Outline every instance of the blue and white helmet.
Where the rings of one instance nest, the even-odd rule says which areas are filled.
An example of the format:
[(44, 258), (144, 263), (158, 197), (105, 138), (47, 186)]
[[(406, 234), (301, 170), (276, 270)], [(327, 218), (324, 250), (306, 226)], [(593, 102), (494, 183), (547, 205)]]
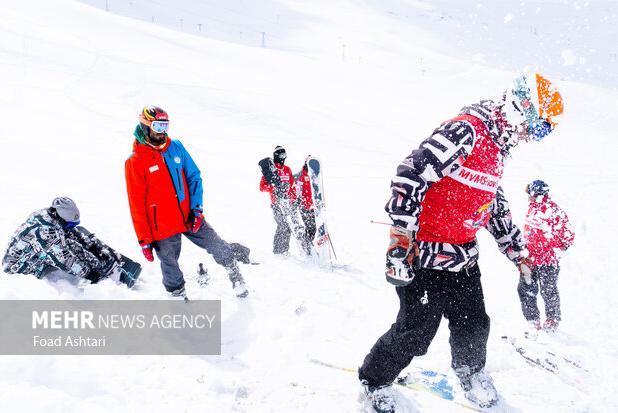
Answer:
[(538, 142), (554, 130), (564, 109), (562, 97), (551, 82), (536, 72), (531, 74), (523, 74), (513, 80), (513, 84), (503, 93), (502, 112), (509, 126), (514, 129), (520, 128), (528, 134), (529, 138)]
[(549, 191), (549, 187), (547, 183), (541, 180), (535, 180), (526, 186), (526, 191), (531, 197), (543, 196), (547, 195)]

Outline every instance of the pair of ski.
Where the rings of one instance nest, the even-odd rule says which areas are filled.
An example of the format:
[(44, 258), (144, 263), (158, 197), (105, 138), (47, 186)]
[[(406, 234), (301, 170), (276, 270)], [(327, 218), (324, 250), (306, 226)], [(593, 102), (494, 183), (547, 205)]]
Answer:
[[(423, 392), (431, 395), (451, 402), (468, 410), (479, 412), (485, 411), (467, 403), (456, 400), (453, 388), (445, 374), (429, 370), (418, 368), (410, 368), (406, 374), (397, 378), (394, 383), (399, 386), (417, 392)], [(356, 369), (336, 365), (310, 357), (309, 361), (314, 364), (351, 373), (357, 373)]]
[(567, 384), (577, 386), (583, 375), (590, 372), (578, 361), (570, 356), (561, 355), (556, 349), (548, 349), (545, 344), (536, 341), (531, 339), (522, 339), (515, 337), (506, 335), (501, 337), (504, 342), (511, 345), (514, 351), (523, 358), (528, 365), (551, 373)]
[(307, 255), (311, 255), (314, 250), (321, 264), (328, 264), (332, 267), (333, 262), (336, 257), (326, 222), (326, 216), (321, 163), (318, 159), (309, 156), (306, 161), (307, 168), (311, 186), (311, 192), (315, 215), (316, 233), (312, 245), (307, 245), (305, 238), (305, 229), (298, 216), (297, 209), (291, 202), (288, 196), (287, 188), (283, 183), (278, 174), (272, 158), (264, 158), (258, 162), (263, 176), (268, 184), (273, 186), (275, 194), (287, 222), (301, 251)]
[(320, 162), (317, 158), (308, 157), (306, 162), (311, 185), (312, 198), (315, 209), (316, 231), (314, 242), (314, 248), (318, 255), (318, 257), (323, 264), (329, 263), (332, 268), (333, 263), (336, 259), (336, 255), (334, 249), (326, 223), (326, 213), (323, 181), (322, 168)]

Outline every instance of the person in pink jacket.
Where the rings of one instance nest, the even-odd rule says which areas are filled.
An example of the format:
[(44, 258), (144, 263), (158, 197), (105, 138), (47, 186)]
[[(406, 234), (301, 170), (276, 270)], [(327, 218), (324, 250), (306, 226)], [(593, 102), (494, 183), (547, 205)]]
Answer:
[(569, 220), (566, 214), (549, 196), (549, 187), (543, 180), (535, 180), (526, 186), (526, 191), (529, 197), (529, 209), (525, 220), (524, 237), (532, 264), (531, 273), (527, 274), (522, 272), (518, 286), (518, 292), (524, 317), (530, 324), (533, 330), (541, 330), (540, 313), (537, 304), (537, 296), (539, 289), (545, 305), (546, 319), (542, 328), (547, 331), (555, 331), (561, 320), (560, 298), (557, 286), (558, 275), (560, 270), (559, 263), (561, 254), (571, 246), (574, 240), (574, 234), (569, 225)]

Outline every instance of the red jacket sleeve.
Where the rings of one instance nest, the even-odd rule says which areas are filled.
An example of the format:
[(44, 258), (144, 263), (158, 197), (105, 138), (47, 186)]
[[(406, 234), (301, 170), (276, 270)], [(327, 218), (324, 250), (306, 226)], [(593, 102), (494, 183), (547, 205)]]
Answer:
[(153, 237), (148, 218), (146, 200), (146, 179), (139, 169), (139, 166), (131, 156), (125, 163), (125, 176), (129, 206), (134, 227), (138, 240), (139, 244), (147, 244), (152, 243)]
[(273, 191), (273, 187), (267, 183), (264, 176), (263, 175), (260, 181), (259, 188), (261, 192), (267, 192), (271, 193)]

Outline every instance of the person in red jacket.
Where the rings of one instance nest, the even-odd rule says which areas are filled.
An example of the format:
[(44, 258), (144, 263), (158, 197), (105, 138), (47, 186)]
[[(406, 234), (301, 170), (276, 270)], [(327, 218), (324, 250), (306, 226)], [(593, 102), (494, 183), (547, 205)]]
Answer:
[(300, 193), (297, 198), (297, 203), (304, 226), (305, 230), (304, 235), (304, 242), (305, 250), (311, 253), (313, 242), (316, 232), (315, 206), (313, 200), (311, 183), (308, 171), (307, 161), (305, 161), (297, 180), (300, 191)]
[(128, 198), (132, 220), (139, 244), (147, 261), (154, 261), (153, 248), (161, 262), (164, 288), (174, 296), (186, 298), (184, 277), (178, 263), (181, 249), (181, 234), (211, 254), (216, 262), (225, 267), (237, 297), (245, 297), (248, 293), (242, 276), (238, 268), (232, 247), (218, 235), (212, 227), (205, 221), (203, 213), (203, 194), (201, 172), (180, 141), (170, 139), (167, 134), (169, 123), (168, 114), (161, 108), (154, 106), (145, 106), (139, 116), (139, 122), (134, 132), (133, 154), (125, 161), (125, 174)]
[(518, 286), (518, 292), (524, 317), (530, 324), (533, 330), (539, 330), (541, 326), (539, 309), (537, 305), (537, 295), (539, 291), (539, 283), (541, 296), (545, 304), (546, 319), (542, 329), (555, 332), (561, 320), (560, 298), (557, 286), (558, 275), (560, 270), (559, 266), (560, 254), (571, 246), (574, 240), (574, 234), (570, 227), (567, 215), (549, 196), (549, 187), (543, 180), (536, 180), (526, 186), (526, 191), (529, 197), (529, 209), (525, 221), (524, 236), (532, 263), (531, 274), (522, 274)]
[(259, 186), (260, 191), (270, 193), (271, 207), (276, 225), (276, 229), (273, 242), (273, 253), (277, 255), (284, 255), (288, 254), (291, 231), (286, 219), (286, 214), (290, 213), (288, 205), (294, 208), (297, 198), (294, 177), (290, 168), (284, 164), (287, 157), (285, 149), (281, 146), (276, 146), (273, 155), (273, 160), (277, 173), (281, 180), (283, 187), (283, 191), (286, 195), (288, 199), (280, 199), (273, 185), (268, 184), (264, 176), (262, 176)]
[(401, 162), (391, 183), (392, 194), (385, 208), (393, 222), (386, 254), (386, 280), (395, 285), (400, 307), (395, 323), (374, 344), (359, 370), (359, 377), (367, 397), (377, 412), (395, 412), (396, 406), (391, 384), (414, 357), (424, 355), (436, 334), (442, 318), (447, 318), (450, 332), (451, 365), (460, 382), (466, 398), (483, 408), (495, 405), (499, 398), (490, 375), (485, 370), (490, 321), (485, 309), (480, 269), (478, 264), (479, 250), (476, 234), (482, 227), (490, 231), (502, 253), (521, 270), (530, 264), (521, 231), (513, 224), (508, 204), (500, 184), (505, 165), (512, 148), (522, 141), (541, 140), (553, 130), (563, 110), (562, 97), (548, 80), (538, 74), (518, 76), (498, 101), (484, 100), (462, 109), (459, 115), (443, 123)]

